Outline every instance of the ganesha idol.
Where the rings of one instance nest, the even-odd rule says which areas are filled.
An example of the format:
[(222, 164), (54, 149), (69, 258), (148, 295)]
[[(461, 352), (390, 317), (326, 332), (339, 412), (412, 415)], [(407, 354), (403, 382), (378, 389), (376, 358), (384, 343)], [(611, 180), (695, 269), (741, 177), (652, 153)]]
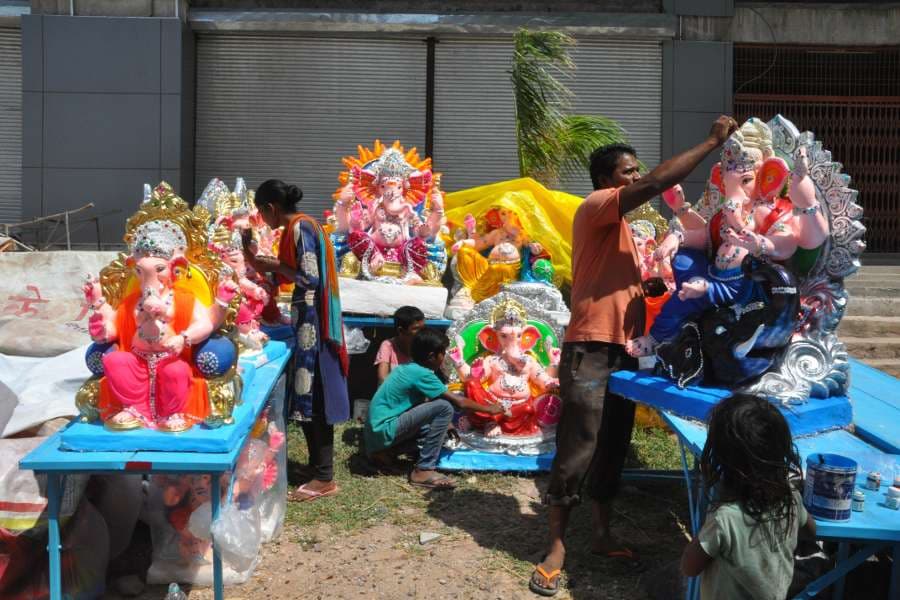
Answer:
[(553, 287), (554, 270), (549, 251), (539, 242), (531, 239), (516, 212), (505, 207), (493, 206), (477, 219), (471, 214), (467, 214), (464, 221), (465, 233), (458, 232), (459, 239), (451, 248), (453, 258), (451, 263), (458, 290), (448, 308), (448, 315), (455, 315), (500, 292), (504, 285), (516, 282), (540, 283)]
[(454, 367), (454, 386), (475, 402), (486, 406), (500, 404), (505, 410), (504, 414), (493, 414), (476, 412), (459, 417), (457, 428), (461, 444), (471, 449), (510, 454), (542, 454), (552, 449), (560, 407), (557, 373), (560, 358), (559, 341), (561, 332), (555, 326), (549, 313), (529, 299), (506, 292), (502, 292), (478, 304), (466, 318), (453, 324), (449, 332), (454, 338), (454, 345), (448, 353), (448, 360)]
[[(664, 305), (647, 335), (631, 341), (626, 348), (635, 356), (657, 353), (665, 372), (683, 384), (705, 378), (716, 383), (733, 385), (786, 401), (843, 394), (847, 386), (847, 353), (834, 334), (848, 300), (842, 279), (858, 271), (863, 242), (862, 210), (855, 202), (857, 193), (847, 187), (849, 179), (809, 132), (800, 134), (793, 124), (779, 115), (767, 124), (751, 118), (725, 142), (719, 163), (714, 166), (703, 199), (695, 207), (686, 202), (679, 186), (663, 194), (674, 215), (668, 235), (655, 251), (655, 259), (671, 258), (677, 291)], [(703, 361), (703, 354), (716, 359)]]
[(206, 210), (209, 214), (210, 223), (208, 233), (210, 249), (217, 254), (238, 280), (242, 298), (237, 320), (239, 340), (242, 351), (246, 354), (258, 353), (269, 339), (260, 329), (260, 321), (281, 322), (281, 315), (274, 300), (277, 293), (272, 283), (246, 265), (244, 257), (242, 237), (248, 235), (259, 254), (271, 254), (277, 237), (263, 222), (261, 226), (259, 216), (252, 201), (252, 193), (247, 188), (243, 178), (237, 178), (233, 192), (221, 180), (214, 178), (209, 183), (195, 205)]
[(126, 430), (144, 427), (170, 432), (183, 431), (204, 420), (214, 425), (230, 421), (233, 405), (239, 396), (240, 380), (236, 373), (236, 350), (232, 341), (220, 335), (230, 329), (240, 298), (237, 282), (225, 275), (225, 265), (207, 249), (205, 215), (191, 211), (166, 183), (159, 184), (126, 224), (125, 240), (129, 250), (101, 271), (99, 280), (90, 276), (84, 287), (86, 300), (93, 312), (89, 320), (89, 332), (95, 343), (88, 349), (87, 363), (94, 375), (79, 391), (75, 401), (85, 421), (101, 419), (110, 430)]
[(331, 234), (340, 268), (341, 276), (389, 283), (439, 285), (446, 266), (446, 254), (440, 234), (444, 222), (443, 195), (438, 186), (439, 176), (431, 171), (431, 158), (421, 159), (414, 147), (407, 153), (397, 140), (389, 148), (376, 141), (373, 150), (359, 146), (359, 157), (347, 157), (342, 161), (348, 170), (339, 175), (341, 186), (336, 193)]

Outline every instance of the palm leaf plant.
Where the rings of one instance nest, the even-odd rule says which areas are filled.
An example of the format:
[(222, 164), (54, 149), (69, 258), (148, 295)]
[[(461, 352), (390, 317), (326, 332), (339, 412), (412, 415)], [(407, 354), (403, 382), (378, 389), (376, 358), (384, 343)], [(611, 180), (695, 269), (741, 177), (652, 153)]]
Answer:
[(590, 154), (599, 146), (625, 142), (625, 133), (616, 121), (602, 116), (570, 114), (574, 95), (560, 79), (572, 77), (575, 67), (568, 50), (576, 44), (574, 38), (561, 32), (522, 30), (514, 36), (514, 54), (511, 75), (514, 92), (519, 170), (521, 176), (529, 176), (552, 188), (557, 187), (563, 177), (583, 174), (588, 167)]

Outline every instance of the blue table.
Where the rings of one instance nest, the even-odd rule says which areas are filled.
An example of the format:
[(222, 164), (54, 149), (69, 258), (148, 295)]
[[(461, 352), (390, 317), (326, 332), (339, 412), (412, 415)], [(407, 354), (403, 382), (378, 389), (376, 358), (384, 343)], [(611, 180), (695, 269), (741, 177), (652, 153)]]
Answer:
[[(59, 512), (64, 476), (78, 473), (117, 473), (140, 474), (170, 473), (187, 474), (210, 474), (212, 486), (211, 501), (212, 520), (218, 516), (220, 500), (220, 475), (232, 471), (247, 440), (252, 426), (266, 405), (271, 392), (279, 381), (290, 356), (289, 352), (257, 369), (252, 381), (244, 389), (242, 398), (244, 403), (252, 407), (252, 416), (230, 427), (241, 427), (243, 431), (237, 444), (226, 452), (109, 451), (83, 452), (66, 451), (60, 448), (63, 430), (51, 437), (20, 461), (19, 467), (47, 475), (50, 593), (51, 600), (63, 600), (60, 564), (60, 548)], [(222, 600), (224, 596), (221, 558), (214, 544), (213, 549), (213, 570), (214, 592), (216, 600)]]
[[(342, 314), (343, 320), (346, 327), (366, 328), (370, 327), (379, 328), (394, 328), (393, 318), (366, 316), (347, 314)], [(452, 325), (453, 321), (445, 319), (426, 319), (425, 322), (426, 327), (430, 327), (438, 329), (447, 329)]]
[[(845, 522), (816, 521), (818, 539), (837, 541), (839, 545), (838, 560), (834, 569), (806, 587), (797, 599), (811, 599), (831, 585), (836, 584), (833, 597), (839, 600), (843, 592), (843, 577), (878, 551), (892, 547), (894, 555), (890, 598), (898, 597), (900, 579), (900, 512), (883, 506), (885, 489), (883, 485), (880, 493), (866, 490), (865, 512), (853, 512), (850, 520)], [(696, 535), (705, 517), (706, 499), (701, 489), (700, 479), (696, 468), (689, 470), (686, 458), (686, 450), (699, 457), (705, 443), (707, 430), (703, 424), (661, 412), (661, 416), (677, 435), (681, 446), (683, 469), (687, 484), (692, 533)], [(900, 456), (888, 455), (845, 430), (835, 430), (818, 435), (794, 439), (804, 465), (807, 456), (820, 452), (829, 452), (855, 458), (863, 472), (876, 468), (886, 460), (900, 462)], [(692, 578), (688, 584), (688, 600), (699, 596), (699, 578)], [(848, 548), (851, 542), (863, 544), (862, 548), (850, 557)], [(887, 417), (897, 423), (897, 416)]]

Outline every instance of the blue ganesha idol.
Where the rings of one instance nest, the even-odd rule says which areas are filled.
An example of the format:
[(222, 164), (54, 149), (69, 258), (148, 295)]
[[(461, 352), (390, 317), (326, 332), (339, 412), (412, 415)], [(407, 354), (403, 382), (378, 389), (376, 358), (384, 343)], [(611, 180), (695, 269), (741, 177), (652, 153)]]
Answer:
[(785, 403), (847, 395), (849, 362), (846, 350), (835, 334), (849, 299), (843, 280), (860, 269), (859, 257), (865, 248), (862, 209), (856, 202), (858, 192), (849, 188), (850, 179), (809, 131), (801, 134), (791, 122), (779, 115), (767, 123), (751, 117), (723, 146), (720, 162), (713, 167), (704, 195), (695, 207), (686, 202), (679, 186), (667, 191), (663, 197), (674, 213), (668, 233), (656, 253), (671, 260), (677, 289), (655, 318), (648, 335), (632, 340), (626, 347), (633, 356), (657, 355), (657, 371), (675, 380), (679, 387), (702, 383), (743, 389)]

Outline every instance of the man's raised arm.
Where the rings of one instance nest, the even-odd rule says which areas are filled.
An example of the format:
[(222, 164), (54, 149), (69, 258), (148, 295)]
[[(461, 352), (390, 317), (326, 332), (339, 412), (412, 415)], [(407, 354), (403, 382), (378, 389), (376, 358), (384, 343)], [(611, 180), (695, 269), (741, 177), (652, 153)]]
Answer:
[(639, 180), (621, 189), (619, 195), (620, 217), (624, 215), (683, 180), (713, 151), (722, 145), (738, 127), (737, 122), (731, 117), (721, 116), (713, 123), (708, 137), (701, 143), (665, 161)]

